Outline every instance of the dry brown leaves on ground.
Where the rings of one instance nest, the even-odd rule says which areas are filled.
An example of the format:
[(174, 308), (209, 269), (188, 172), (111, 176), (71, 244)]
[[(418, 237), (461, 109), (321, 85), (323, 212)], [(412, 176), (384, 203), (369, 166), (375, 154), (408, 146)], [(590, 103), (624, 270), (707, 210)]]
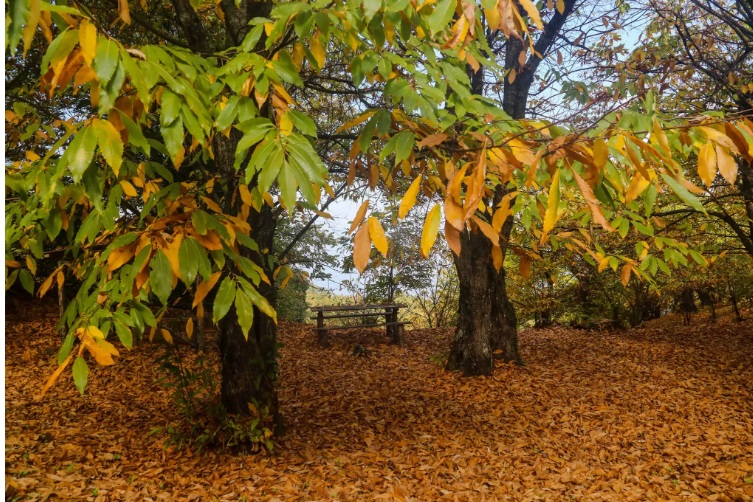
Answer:
[[(488, 500), (753, 500), (753, 323), (721, 319), (714, 325), (697, 315), (691, 328), (685, 328), (674, 315), (626, 332), (589, 332), (557, 328), (522, 332), (520, 342), (526, 367), (498, 366), (493, 377), (469, 379), (444, 371), (436, 361), (449, 345), (450, 331), (408, 330), (405, 348), (390, 346), (381, 334), (362, 331), (332, 335), (333, 348), (320, 349), (309, 327), (282, 324), (282, 404), (289, 430), (272, 455), (238, 455), (217, 451), (200, 454), (163, 449), (163, 437), (150, 436), (150, 431), (175, 419), (175, 412), (159, 385), (154, 360), (162, 351), (149, 343), (122, 355), (114, 366), (93, 368), (85, 397), (80, 397), (67, 376), (40, 402), (33, 399), (55, 366), (55, 316), (51, 310), (32, 305), (23, 317), (8, 317), (6, 329), (6, 486), (19, 499), (152, 500)], [(371, 349), (365, 358), (352, 354), (356, 342)]]

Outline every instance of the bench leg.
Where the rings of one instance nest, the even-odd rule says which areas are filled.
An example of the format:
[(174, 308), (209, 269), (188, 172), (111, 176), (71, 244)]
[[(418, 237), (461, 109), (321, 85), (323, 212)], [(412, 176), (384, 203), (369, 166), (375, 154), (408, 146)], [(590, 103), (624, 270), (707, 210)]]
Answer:
[(325, 348), (329, 348), (329, 344), (328, 337), (329, 330), (325, 328), (318, 328), (317, 331), (318, 336), (320, 345)]
[(393, 343), (399, 346), (402, 346), (404, 341), (404, 326), (399, 325), (397, 326), (393, 326)]

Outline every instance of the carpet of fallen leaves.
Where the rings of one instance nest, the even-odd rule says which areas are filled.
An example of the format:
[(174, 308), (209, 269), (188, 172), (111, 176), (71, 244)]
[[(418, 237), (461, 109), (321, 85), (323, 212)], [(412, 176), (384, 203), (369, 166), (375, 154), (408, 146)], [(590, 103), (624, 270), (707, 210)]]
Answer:
[[(721, 318), (714, 324), (697, 314), (689, 328), (673, 315), (625, 332), (600, 332), (560, 329), (526, 330), (519, 336), (526, 367), (498, 366), (493, 377), (468, 379), (444, 371), (437, 361), (448, 348), (451, 331), (409, 330), (404, 348), (389, 345), (384, 335), (362, 331), (333, 333), (331, 349), (320, 349), (311, 330), (302, 325), (282, 324), (282, 406), (289, 431), (272, 454), (238, 455), (215, 450), (200, 454), (163, 449), (164, 438), (149, 433), (176, 418), (153, 362), (163, 351), (151, 343), (122, 354), (115, 366), (92, 368), (86, 395), (80, 398), (68, 376), (38, 402), (34, 397), (56, 365), (55, 310), (34, 303), (20, 316), (6, 317), (6, 495), (19, 500), (262, 500), (753, 500), (753, 322)], [(362, 358), (352, 353), (356, 343), (370, 349)]]

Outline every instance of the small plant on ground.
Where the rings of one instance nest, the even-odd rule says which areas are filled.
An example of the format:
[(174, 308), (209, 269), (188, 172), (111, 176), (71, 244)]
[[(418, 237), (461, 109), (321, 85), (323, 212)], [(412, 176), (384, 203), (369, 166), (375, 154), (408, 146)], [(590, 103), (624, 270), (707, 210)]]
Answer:
[(273, 445), (270, 439), (273, 431), (266, 425), (270, 420), (269, 410), (254, 403), (248, 403), (250, 414), (242, 416), (227, 413), (217, 397), (217, 382), (213, 369), (203, 355), (193, 359), (182, 356), (179, 346), (169, 345), (164, 355), (158, 359), (159, 368), (163, 375), (158, 382), (170, 392), (170, 398), (179, 412), (179, 418), (177, 422), (155, 429), (153, 433), (167, 433), (165, 446), (187, 447), (200, 451), (207, 447), (235, 447), (247, 452), (257, 453), (264, 449), (271, 452)]

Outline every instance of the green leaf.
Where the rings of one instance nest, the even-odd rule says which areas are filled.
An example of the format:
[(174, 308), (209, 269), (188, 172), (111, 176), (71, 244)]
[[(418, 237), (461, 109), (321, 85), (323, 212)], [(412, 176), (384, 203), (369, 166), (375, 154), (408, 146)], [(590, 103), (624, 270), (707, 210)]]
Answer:
[(401, 161), (409, 158), (413, 148), (414, 142), (414, 134), (409, 131), (402, 131), (396, 135), (395, 158), (395, 165), (399, 164)]
[[(277, 74), (282, 80), (301, 88), (304, 87), (303, 83), (289, 56), (286, 52), (281, 52), (279, 61), (271, 61), (273, 67)], [(287, 57), (283, 57), (283, 55), (287, 55)]]
[(59, 209), (56, 208), (51, 211), (49, 216), (46, 221), (45, 230), (50, 240), (54, 240), (57, 236), (62, 228), (62, 217), (61, 213)]
[(186, 237), (181, 243), (179, 251), (179, 262), (181, 277), (188, 287), (194, 282), (197, 275), (199, 266), (199, 255), (205, 254), (204, 249), (194, 237)]
[(172, 291), (172, 271), (169, 260), (162, 250), (159, 250), (151, 261), (150, 283), (152, 292), (157, 296), (163, 305), (167, 304), (169, 296)]
[(217, 129), (221, 131), (230, 126), (233, 122), (237, 114), (240, 97), (238, 96), (233, 96), (228, 101), (218, 116), (216, 121)]
[(101, 152), (107, 162), (112, 168), (117, 177), (122, 163), (123, 155), (123, 146), (120, 135), (111, 122), (103, 120), (95, 120), (93, 123), (94, 130), (96, 131), (97, 141)]
[(697, 211), (706, 214), (706, 211), (700, 200), (692, 194), (683, 186), (671, 177), (663, 173), (660, 173), (665, 182), (666, 182), (678, 197), (685, 203)]
[(14, 53), (20, 41), (24, 24), (26, 23), (29, 12), (29, 4), (28, 0), (10, 0), (8, 10), (6, 14), (6, 24), (7, 28), (6, 37), (6, 43), (5, 48), (10, 47), (10, 54)]
[(382, 6), (382, 0), (363, 0), (364, 19), (368, 21), (370, 19), (379, 11)]
[(456, 4), (457, 4), (456, 0), (440, 0), (435, 7), (433, 12), (429, 15), (427, 20), (429, 27), (433, 33), (437, 33), (446, 27), (452, 18), (455, 11)]
[(62, 364), (63, 362), (68, 356), (72, 350), (75, 337), (72, 332), (67, 334), (61, 347), (58, 352), (57, 359), (58, 364)]
[(97, 39), (97, 46), (96, 55), (93, 64), (95, 72), (102, 85), (106, 85), (110, 80), (114, 74), (118, 65), (119, 57), (119, 51), (117, 43), (108, 38), (100, 35)]
[(141, 149), (148, 157), (150, 154), (151, 148), (142, 131), (141, 127), (123, 113), (118, 110), (120, 113), (121, 119), (126, 126), (128, 134), (128, 142), (132, 145)]
[(32, 275), (29, 270), (25, 269), (21, 269), (19, 275), (19, 279), (22, 285), (27, 292), (32, 295), (34, 294), (34, 279)]
[(269, 303), (266, 298), (261, 295), (251, 284), (246, 281), (242, 281), (241, 285), (243, 289), (255, 306), (263, 313), (274, 320), (275, 324), (277, 321), (277, 315), (275, 309)]
[(235, 299), (235, 307), (238, 320), (240, 326), (245, 338), (248, 339), (248, 334), (253, 323), (253, 306), (251, 301), (242, 289), (237, 289)]
[(178, 95), (166, 88), (162, 91), (160, 115), (160, 125), (164, 127), (173, 124), (180, 116), (180, 112), (182, 105), (182, 100)]
[(88, 380), (89, 370), (88, 366), (85, 360), (81, 357), (76, 357), (76, 358), (72, 366), (72, 372), (75, 385), (79, 391), (82, 396)]
[(116, 321), (114, 324), (117, 335), (120, 341), (124, 346), (128, 348), (132, 348), (133, 342), (133, 336), (130, 328), (120, 322)]
[(87, 126), (79, 130), (79, 131), (69, 145), (64, 155), (71, 173), (71, 175), (75, 183), (79, 182), (92, 160), (97, 142), (96, 134), (92, 127)]
[(213, 310), (213, 322), (216, 323), (226, 316), (236, 296), (236, 291), (237, 287), (235, 281), (229, 277), (225, 277), (219, 287), (214, 301)]
[[(279, 143), (275, 141), (270, 143), (269, 146), (265, 145), (256, 148), (265, 150), (260, 153), (260, 157), (265, 156), (264, 164), (258, 165), (259, 175), (258, 184), (260, 192), (267, 192), (272, 185), (279, 174), (284, 162), (284, 153)], [(251, 161), (255, 166), (258, 164), (258, 159), (254, 159), (257, 152), (255, 152)], [(248, 172), (246, 177), (248, 180)]]
[(291, 115), (293, 124), (296, 128), (304, 134), (313, 137), (317, 137), (317, 133), (316, 126), (313, 120), (307, 115), (301, 112), (293, 110), (289, 110), (288, 113)]
[(184, 132), (181, 118), (176, 120), (171, 125), (160, 127), (165, 145), (172, 161), (174, 160), (182, 147), (184, 136)]
[(78, 41), (78, 30), (68, 28), (51, 42), (41, 62), (41, 75), (47, 74), (49, 66), (67, 58), (75, 45)]
[(278, 177), (278, 184), (280, 191), (280, 196), (282, 201), (289, 213), (291, 213), (294, 208), (297, 197), (297, 183), (294, 173), (286, 161), (280, 169)]

